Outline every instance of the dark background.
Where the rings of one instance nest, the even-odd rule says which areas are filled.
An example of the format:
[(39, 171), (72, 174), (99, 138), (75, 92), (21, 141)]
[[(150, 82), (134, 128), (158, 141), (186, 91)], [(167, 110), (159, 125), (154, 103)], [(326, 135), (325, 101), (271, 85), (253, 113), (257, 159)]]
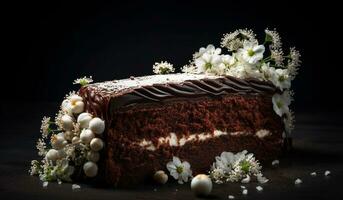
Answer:
[[(1, 39), (2, 57), (1, 62), (0, 135), (2, 136), (0, 146), (0, 199), (178, 199), (191, 199), (195, 197), (189, 189), (189, 184), (179, 185), (172, 181), (164, 186), (145, 185), (135, 190), (115, 190), (111, 188), (99, 188), (83, 183), (81, 192), (72, 192), (70, 184), (62, 184), (50, 183), (48, 189), (43, 189), (38, 178), (29, 176), (27, 172), (31, 159), (38, 159), (34, 145), (39, 136), (40, 119), (45, 115), (53, 117), (64, 95), (71, 90), (77, 90), (79, 86), (71, 85), (74, 79), (87, 75), (92, 75), (95, 81), (102, 81), (151, 74), (154, 62), (164, 60), (171, 62), (178, 68), (186, 64), (194, 52), (210, 43), (219, 46), (221, 35), (241, 28), (252, 28), (260, 37), (266, 27), (277, 29), (283, 38), (284, 47), (295, 46), (301, 51), (303, 63), (299, 74), (292, 86), (296, 93), (295, 101), (292, 105), (296, 115), (296, 127), (293, 134), (293, 150), (284, 157), (280, 157), (280, 167), (273, 168), (267, 163), (263, 165), (264, 173), (272, 181), (265, 185), (262, 194), (255, 191), (256, 182), (248, 184), (249, 194), (246, 198), (242, 196), (239, 184), (214, 185), (212, 199), (227, 199), (227, 195), (232, 194), (238, 199), (342, 199), (343, 161), (343, 148), (342, 103), (341, 96), (342, 64), (341, 5), (327, 1), (240, 1), (202, 1), (160, 1), (156, 2), (138, 1), (119, 1), (107, 3), (94, 2), (56, 1), (13, 1), (8, 5), (1, 5), (2, 20), (1, 31), (4, 35)], [(299, 177), (305, 182), (296, 188), (293, 181)], [(326, 178), (323, 174), (325, 170), (331, 170), (332, 176)], [(309, 174), (315, 170), (319, 175), (313, 178)]]
[(2, 81), (10, 86), (1, 88), (12, 95), (1, 99), (2, 102), (12, 103), (17, 101), (34, 102), (59, 102), (67, 92), (78, 87), (72, 85), (73, 80), (85, 75), (92, 75), (95, 81), (102, 81), (151, 74), (153, 62), (166, 60), (172, 63), (178, 68), (186, 64), (194, 52), (210, 43), (219, 46), (222, 34), (241, 28), (251, 28), (262, 38), (266, 27), (275, 28), (280, 32), (285, 47), (295, 46), (301, 51), (303, 63), (299, 75), (292, 84), (296, 94), (294, 106), (297, 112), (337, 111), (341, 109), (341, 100), (331, 95), (341, 88), (340, 79), (341, 57), (339, 56), (341, 39), (339, 28), (341, 24), (339, 6), (327, 1), (306, 3), (299, 1), (237, 1), (159, 1), (153, 2), (135, 1), (117, 1), (109, 3), (91, 2), (76, 3), (55, 1), (34, 2), (34, 1), (15, 3), (9, 7), (9, 12), (5, 20), (7, 27), (3, 31), (9, 35), (3, 39), (10, 45), (5, 51), (10, 54), (5, 59), (9, 61), (7, 64), (3, 63)]

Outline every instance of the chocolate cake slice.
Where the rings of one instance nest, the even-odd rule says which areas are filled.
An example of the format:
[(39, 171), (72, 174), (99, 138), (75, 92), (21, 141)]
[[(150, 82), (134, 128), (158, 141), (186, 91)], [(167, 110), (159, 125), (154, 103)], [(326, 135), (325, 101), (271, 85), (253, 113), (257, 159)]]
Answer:
[(104, 165), (106, 181), (117, 186), (125, 186), (143, 182), (149, 180), (157, 170), (163, 170), (174, 155), (188, 161), (191, 165), (194, 174), (208, 172), (215, 157), (224, 151), (236, 152), (246, 150), (254, 153), (258, 160), (269, 160), (274, 159), (282, 152), (284, 125), (281, 117), (277, 115), (273, 109), (272, 96), (279, 91), (272, 83), (251, 78), (247, 79), (240, 79), (229, 76), (218, 76), (202, 74), (183, 74), (156, 75), (104, 82), (87, 85), (79, 89), (79, 95), (85, 100), (85, 110), (105, 120), (106, 124)]

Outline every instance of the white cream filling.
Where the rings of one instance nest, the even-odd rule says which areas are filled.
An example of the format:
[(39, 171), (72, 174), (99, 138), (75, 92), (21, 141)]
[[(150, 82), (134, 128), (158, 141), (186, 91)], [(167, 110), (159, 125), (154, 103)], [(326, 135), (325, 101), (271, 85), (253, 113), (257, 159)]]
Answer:
[[(157, 147), (154, 145), (152, 141), (144, 139), (139, 142), (136, 142), (136, 144), (147, 150), (154, 151), (160, 146), (163, 145), (168, 145), (172, 147), (182, 146), (189, 142), (198, 141), (204, 141), (215, 138), (225, 135), (237, 136), (240, 135), (250, 135), (251, 133), (241, 131), (233, 132), (228, 133), (228, 132), (217, 130), (216, 130), (212, 133), (203, 133), (199, 134), (183, 135), (183, 136), (178, 138), (178, 137), (175, 133), (171, 132), (169, 136), (165, 137), (162, 137), (158, 138), (158, 143)], [(259, 137), (261, 139), (265, 137), (269, 136), (272, 134), (269, 130), (261, 129), (255, 133), (255, 136)]]

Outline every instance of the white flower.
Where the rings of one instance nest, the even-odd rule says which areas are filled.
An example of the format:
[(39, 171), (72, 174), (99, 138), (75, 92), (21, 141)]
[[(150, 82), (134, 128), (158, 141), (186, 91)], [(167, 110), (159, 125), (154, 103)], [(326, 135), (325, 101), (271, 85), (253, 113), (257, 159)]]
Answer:
[(276, 93), (276, 94), (273, 95), (272, 100), (273, 104), (273, 108), (277, 115), (279, 115), (281, 117), (286, 113), (290, 112), (289, 111), (289, 106), (291, 102), (291, 97), (288, 91), (286, 91), (281, 94)]
[(215, 163), (216, 167), (220, 168), (221, 169), (226, 173), (228, 173), (232, 170), (234, 162), (235, 162), (235, 155), (231, 152), (222, 152), (219, 158), (218, 155), (215, 159), (216, 161)]
[(271, 78), (272, 83), (282, 91), (284, 90), (282, 89), (289, 89), (291, 85), (291, 80), (289, 74), (288, 69), (276, 69), (275, 72)]
[(73, 123), (73, 118), (69, 115), (66, 114), (62, 116), (61, 119), (61, 124), (63, 129), (67, 131), (71, 131), (72, 130), (74, 126), (73, 124), (74, 122)]
[(90, 113), (85, 112), (83, 113), (82, 113), (78, 116), (77, 121), (80, 125), (80, 127), (81, 129), (88, 128), (89, 124), (90, 120), (91, 122), (92, 116)]
[(87, 129), (83, 129), (80, 135), (80, 139), (83, 144), (89, 144), (91, 141), (95, 136), (93, 132), (91, 130)]
[(167, 168), (169, 171), (171, 176), (177, 180), (179, 184), (183, 184), (183, 182), (187, 182), (190, 176), (191, 178), (192, 176), (192, 172), (190, 168), (190, 164), (186, 161), (181, 162), (179, 158), (174, 156), (172, 161), (167, 163)]
[(104, 132), (105, 128), (105, 122), (99, 118), (97, 117), (93, 118), (89, 123), (89, 129), (93, 131), (94, 133), (98, 134), (102, 134)]
[(261, 73), (263, 74), (263, 78), (266, 80), (270, 80), (271, 81), (275, 74), (275, 68), (273, 67), (268, 66), (271, 64), (269, 63), (263, 63), (261, 67)]
[(234, 154), (230, 152), (224, 152), (219, 156), (215, 157), (216, 161), (213, 165), (210, 172), (211, 177), (216, 183), (231, 182), (241, 181), (242, 183), (246, 183), (250, 181), (252, 176), (256, 176), (261, 173), (261, 167), (254, 157), (253, 154), (249, 153), (245, 150)]
[(172, 64), (165, 61), (161, 61), (163, 62), (155, 62), (155, 64), (153, 66), (153, 72), (156, 74), (167, 74), (175, 71), (175, 70)]
[(241, 56), (238, 57), (244, 60), (243, 61), (251, 65), (254, 65), (263, 58), (263, 54), (265, 50), (265, 48), (263, 45), (259, 45), (255, 42), (245, 41), (243, 44), (243, 48), (239, 49), (238, 50), (237, 54)]
[(211, 71), (211, 69), (218, 67), (221, 62), (221, 56), (216, 54), (214, 54), (204, 53), (203, 55), (196, 59), (195, 60), (194, 62), (196, 67), (198, 71), (197, 71), (198, 73), (209, 72)]
[(90, 147), (92, 151), (100, 151), (104, 146), (104, 142), (99, 138), (93, 138), (90, 143)]
[(235, 65), (231, 67), (227, 70), (226, 75), (232, 76), (237, 78), (241, 78), (243, 79), (248, 77), (248, 73), (246, 71), (246, 67), (244, 65), (240, 64), (236, 65)]
[(89, 177), (95, 177), (97, 175), (98, 171), (98, 167), (96, 163), (90, 161), (86, 162), (83, 166), (83, 170), (86, 176)]
[(41, 131), (43, 139), (44, 138), (46, 138), (49, 133), (49, 129), (50, 123), (51, 118), (50, 117), (46, 117), (44, 116), (42, 120), (41, 125), (40, 131)]
[(199, 52), (196, 52), (193, 56), (194, 59), (198, 58), (205, 54), (214, 55), (219, 55), (221, 53), (221, 49), (219, 48), (215, 48), (214, 45), (210, 44), (206, 47), (207, 48), (201, 47), (199, 50)]
[(79, 85), (84, 86), (88, 84), (93, 82), (92, 76), (89, 77), (89, 78), (85, 76), (82, 78), (81, 78), (74, 80), (73, 84), (81, 84)]
[(81, 97), (77, 95), (74, 95), (70, 97), (70, 104), (71, 112), (75, 114), (79, 114), (79, 113), (83, 112), (84, 108), (84, 105), (82, 97)]

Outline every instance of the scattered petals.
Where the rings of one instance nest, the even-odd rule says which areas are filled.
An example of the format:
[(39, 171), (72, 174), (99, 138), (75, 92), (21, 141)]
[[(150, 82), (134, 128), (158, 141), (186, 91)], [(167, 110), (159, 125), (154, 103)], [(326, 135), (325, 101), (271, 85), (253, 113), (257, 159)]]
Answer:
[(256, 189), (258, 191), (263, 191), (263, 187), (259, 186), (257, 186)]
[(311, 176), (316, 176), (318, 174), (315, 172), (310, 173)]
[(243, 189), (242, 193), (243, 195), (247, 195), (248, 194), (248, 190), (247, 189)]
[(228, 195), (228, 199), (235, 199), (235, 196), (232, 195)]
[(272, 166), (280, 165), (279, 164), (279, 160), (273, 160), (272, 162)]
[(326, 170), (324, 174), (326, 176), (328, 176), (332, 173), (328, 170)]
[(298, 185), (302, 183), (302, 180), (298, 178), (295, 180), (295, 184)]
[(77, 184), (72, 184), (72, 190), (77, 190), (81, 189), (81, 186)]

